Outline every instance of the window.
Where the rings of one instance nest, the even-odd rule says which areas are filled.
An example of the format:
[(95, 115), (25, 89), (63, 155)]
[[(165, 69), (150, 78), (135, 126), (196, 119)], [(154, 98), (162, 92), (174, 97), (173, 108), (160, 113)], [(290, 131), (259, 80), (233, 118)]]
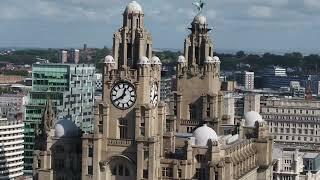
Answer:
[(148, 176), (148, 171), (149, 170), (145, 169), (143, 171), (143, 178), (146, 178), (147, 180)]
[(196, 156), (196, 160), (200, 163), (206, 162), (206, 156), (202, 154), (197, 154)]
[(196, 119), (196, 118), (195, 107), (194, 109), (192, 104), (190, 104), (189, 107), (190, 119), (192, 120)]
[(205, 168), (196, 168), (196, 172), (195, 177), (196, 178), (200, 180), (205, 180), (206, 178), (206, 173)]
[(130, 173), (128, 168), (127, 167), (127, 166), (120, 164), (112, 168), (112, 175), (117, 176), (130, 176)]
[(169, 167), (163, 167), (162, 170), (162, 177), (173, 177), (173, 169)]
[(180, 169), (178, 169), (178, 178), (181, 178), (182, 176), (182, 170)]
[(127, 128), (128, 130), (128, 121), (125, 119), (119, 119), (119, 127), (120, 135), (120, 139), (127, 139), (128, 137)]

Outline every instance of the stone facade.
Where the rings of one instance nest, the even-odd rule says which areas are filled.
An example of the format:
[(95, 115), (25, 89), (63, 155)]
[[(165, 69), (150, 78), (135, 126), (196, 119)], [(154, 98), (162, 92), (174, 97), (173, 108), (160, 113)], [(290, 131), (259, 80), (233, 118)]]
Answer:
[[(152, 94), (154, 84), (159, 88), (161, 64), (158, 58), (152, 56), (152, 42), (150, 33), (144, 28), (144, 14), (140, 5), (132, 1), (127, 7), (123, 15), (123, 26), (114, 36), (113, 56), (106, 56), (104, 71), (104, 86), (103, 101), (96, 109), (96, 121), (94, 134), (83, 135), (82, 174), (82, 179), (111, 179), (207, 179), (220, 180), (243, 179), (272, 179), (272, 149), (273, 141), (268, 135), (268, 129), (265, 122), (257, 122), (254, 127), (245, 127), (243, 123), (239, 125), (228, 124), (229, 120), (223, 114), (224, 94), (220, 89), (220, 61), (218, 57), (214, 57), (213, 44), (208, 33), (210, 30), (204, 16), (197, 15), (191, 25), (191, 33), (185, 41), (184, 55), (179, 58), (177, 66), (176, 82), (172, 100), (166, 105), (161, 102), (154, 103)], [(129, 93), (128, 102), (126, 98), (126, 88), (134, 87), (134, 92)], [(135, 101), (131, 107), (130, 100)], [(114, 92), (114, 88), (119, 90)]]
[[(177, 70), (172, 99), (166, 104), (160, 101), (161, 65), (160, 59), (152, 56), (152, 40), (151, 35), (144, 27), (144, 14), (142, 8), (136, 1), (129, 3), (123, 15), (123, 27), (114, 35), (113, 56), (106, 55), (103, 76), (103, 99), (95, 109), (95, 122), (94, 133), (82, 135), (82, 157), (81, 180), (106, 180), (165, 179), (242, 180), (272, 180), (272, 155), (273, 141), (268, 132), (268, 127), (259, 114), (252, 113), (244, 120), (235, 124), (230, 122), (229, 116), (224, 116), (224, 92), (220, 91), (220, 59), (214, 55), (212, 41), (209, 35), (208, 25), (204, 16), (198, 14), (193, 20), (190, 34), (185, 41), (184, 56), (178, 57)], [(36, 157), (41, 157), (42, 149)], [(59, 127), (54, 130), (59, 132)], [(66, 141), (66, 147), (70, 146)], [(47, 179), (53, 179), (52, 175)], [(50, 169), (48, 165), (45, 169)]]
[(261, 114), (266, 121), (268, 122), (269, 126), (269, 132), (274, 136), (275, 142), (298, 146), (299, 145), (304, 146), (308, 145), (310, 149), (319, 147), (320, 143), (320, 121), (319, 117), (320, 111), (320, 101), (314, 100), (297, 99), (281, 98), (269, 98), (261, 108)]

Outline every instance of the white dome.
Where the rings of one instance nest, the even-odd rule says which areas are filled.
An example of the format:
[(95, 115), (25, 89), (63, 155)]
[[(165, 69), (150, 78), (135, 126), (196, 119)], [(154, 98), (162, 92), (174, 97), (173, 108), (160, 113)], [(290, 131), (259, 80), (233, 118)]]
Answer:
[(254, 111), (249, 111), (251, 112), (247, 112), (245, 115), (245, 126), (248, 127), (254, 127), (256, 121), (261, 122), (263, 122), (264, 121), (259, 113), (258, 113)]
[(212, 57), (208, 56), (205, 61), (205, 63), (213, 63), (214, 59)]
[(214, 56), (213, 59), (214, 62), (220, 62), (220, 58), (218, 56)]
[(201, 15), (197, 15), (194, 19), (193, 23), (194, 21), (194, 23), (203, 25), (207, 24), (207, 20), (205, 16)]
[(193, 132), (193, 136), (195, 139), (195, 145), (200, 146), (207, 146), (207, 143), (209, 139), (213, 141), (218, 141), (218, 137), (216, 133), (213, 129), (209, 127), (205, 124), (204, 125), (198, 128)]
[(156, 56), (153, 56), (151, 59), (152, 64), (161, 65), (162, 64), (160, 59)]
[(184, 56), (179, 56), (178, 59), (178, 63), (185, 63), (186, 61)]
[(115, 62), (114, 58), (110, 55), (109, 55), (105, 57), (105, 61), (103, 61), (107, 64), (114, 64)]
[(148, 58), (144, 56), (143, 56), (141, 57), (140, 58), (140, 59), (138, 63), (139, 64), (143, 65), (144, 64), (150, 64), (150, 62)]
[(143, 13), (141, 5), (135, 1), (133, 1), (129, 3), (126, 8), (125, 12), (130, 13)]
[(55, 126), (55, 137), (69, 137), (78, 136), (79, 132), (79, 129), (71, 120), (67, 119), (63, 119), (63, 120), (58, 121)]

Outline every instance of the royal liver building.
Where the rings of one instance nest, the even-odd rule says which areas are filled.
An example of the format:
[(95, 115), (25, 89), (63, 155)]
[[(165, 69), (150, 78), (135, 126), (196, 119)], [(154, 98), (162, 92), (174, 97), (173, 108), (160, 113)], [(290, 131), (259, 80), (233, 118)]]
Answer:
[(153, 56), (152, 51), (153, 44), (151, 34), (145, 29), (143, 8), (134, 1), (128, 4), (123, 14), (123, 26), (114, 34), (113, 49), (113, 54), (106, 56), (103, 77), (103, 100), (96, 109), (95, 132), (91, 134), (82, 136), (82, 180), (108, 180), (175, 179), (232, 180), (236, 179), (251, 180), (272, 180), (272, 157), (273, 139), (269, 136), (267, 125), (258, 113), (249, 112), (243, 121), (236, 123), (231, 122), (228, 116), (223, 113), (223, 93), (220, 89), (220, 60), (215, 55), (213, 42), (210, 37), (208, 25), (205, 16), (198, 14), (191, 23), (190, 34), (186, 39), (184, 45), (184, 54), (177, 59), (176, 87), (173, 91), (172, 100), (169, 104), (160, 103), (161, 60), (157, 57)]

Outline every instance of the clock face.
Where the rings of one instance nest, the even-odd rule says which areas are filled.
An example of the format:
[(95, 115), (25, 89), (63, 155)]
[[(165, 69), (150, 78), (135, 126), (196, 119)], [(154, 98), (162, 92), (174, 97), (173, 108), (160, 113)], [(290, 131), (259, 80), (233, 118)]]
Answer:
[(158, 95), (158, 87), (157, 83), (153, 82), (155, 83), (152, 83), (150, 91), (150, 103), (155, 107), (157, 105), (159, 96)]
[(111, 91), (110, 97), (113, 105), (119, 109), (121, 109), (123, 110), (131, 108), (134, 104), (136, 100), (136, 94), (134, 86), (131, 83), (127, 82), (120, 82), (116, 84), (115, 84)]

